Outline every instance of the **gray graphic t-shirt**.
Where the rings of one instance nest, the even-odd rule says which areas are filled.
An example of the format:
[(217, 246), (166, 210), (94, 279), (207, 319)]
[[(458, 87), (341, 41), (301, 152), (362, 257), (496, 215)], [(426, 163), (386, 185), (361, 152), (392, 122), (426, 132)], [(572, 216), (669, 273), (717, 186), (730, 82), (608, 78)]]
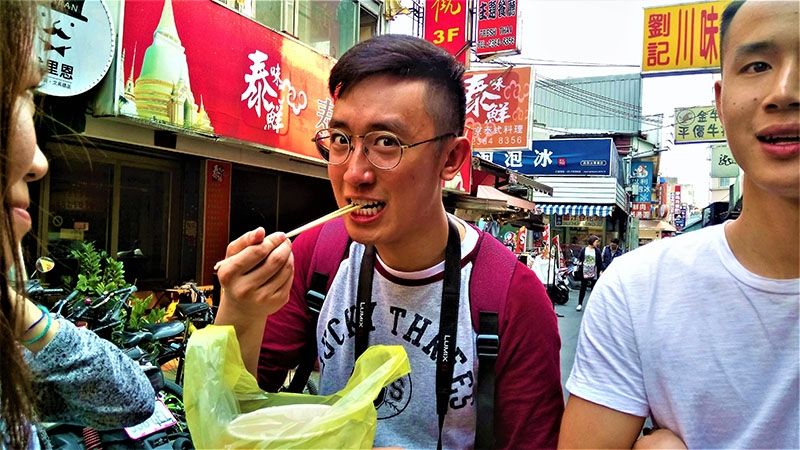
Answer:
[[(369, 333), (369, 344), (403, 345), (408, 355), (411, 366), (411, 373), (393, 383), (382, 392), (377, 410), (379, 420), (374, 446), (398, 446), (406, 448), (436, 448), (438, 436), (438, 423), (436, 411), (435, 374), (442, 285), (442, 264), (421, 272), (399, 273), (385, 266), (377, 257), (374, 276), (371, 309), (374, 330)], [(317, 327), (318, 345), (321, 367), (320, 394), (331, 394), (343, 388), (350, 376), (354, 367), (355, 307), (359, 268), (364, 249), (363, 245), (354, 242), (350, 248), (350, 257), (342, 262), (321, 312)], [(443, 448), (472, 448), (474, 444), (475, 416), (474, 400), (477, 366), (475, 339), (470, 313), (468, 287), (472, 262), (463, 265), (463, 259), (472, 260), (478, 232), (467, 226), (467, 234), (462, 242), (462, 270), (454, 378), (442, 439)]]

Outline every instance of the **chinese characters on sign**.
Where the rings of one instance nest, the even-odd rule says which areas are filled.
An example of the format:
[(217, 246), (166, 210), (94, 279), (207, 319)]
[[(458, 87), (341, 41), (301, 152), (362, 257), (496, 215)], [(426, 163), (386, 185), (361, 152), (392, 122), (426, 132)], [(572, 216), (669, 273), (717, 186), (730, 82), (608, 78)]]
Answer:
[(213, 265), (224, 258), (229, 238), (231, 182), (232, 164), (227, 162), (211, 160), (205, 160), (205, 184), (204, 199), (205, 209), (203, 230), (202, 269), (202, 284), (210, 284)]
[(674, 140), (675, 144), (690, 143), (715, 142), (725, 142), (725, 133), (714, 105), (685, 108), (677, 108), (675, 111), (675, 121)]
[(686, 207), (682, 203), (681, 192), (682, 190), (681, 185), (675, 185), (673, 192), (671, 195), (673, 205), (671, 209), (673, 212), (673, 223), (678, 230), (681, 230), (685, 224), (686, 211)]
[(42, 48), (38, 53), (48, 59), (41, 63), (46, 70), (44, 79), (38, 90), (48, 95), (63, 96), (73, 96), (87, 91), (99, 83), (108, 71), (114, 56), (114, 43), (115, 39), (112, 22), (106, 5), (100, 0), (66, 0), (62, 2), (51, 2), (50, 12), (45, 12), (43, 5), (40, 25), (43, 38), (40, 42)]
[(734, 159), (730, 149), (727, 144), (717, 144), (711, 146), (712, 155), (711, 164), (711, 178), (733, 178), (739, 176), (739, 167), (737, 163)]
[(632, 202), (631, 207), (631, 216), (640, 219), (651, 219), (652, 217), (651, 204), (648, 202)]
[(529, 129), (528, 125), (531, 82), (531, 67), (523, 67), (496, 70), (472, 71), (465, 74), (466, 100), (466, 126), (474, 131), (473, 148), (477, 150), (484, 149), (526, 149), (529, 141)]
[(645, 9), (644, 20), (644, 41), (642, 63), (642, 72), (691, 69), (698, 70), (719, 67), (720, 21), (722, 12), (731, 0), (722, 0), (669, 6)]
[(653, 169), (654, 165), (652, 162), (637, 162), (633, 168), (632, 166), (632, 173), (633, 183), (638, 189), (634, 197), (634, 202), (645, 202), (650, 203), (652, 195)]
[(478, 0), (478, 14), (476, 40), (476, 55), (481, 56), (502, 53), (519, 53), (517, 38), (517, 26), (518, 0)]
[(468, 62), (469, 51), (466, 30), (466, 25), (468, 14), (467, 0), (425, 0), (425, 39), (442, 48), (452, 55), (456, 56), (457, 60), (466, 66)]
[(476, 151), (474, 155), (526, 175), (558, 175), (583, 175), (606, 176), (611, 175), (611, 168), (616, 166), (618, 154), (612, 138), (594, 138), (592, 139), (565, 139), (537, 140), (531, 141), (531, 150), (493, 151)]
[[(125, 0), (121, 38), (120, 71), (125, 77), (116, 86), (119, 114), (221, 137), (259, 144), (276, 151), (318, 159), (319, 155), (310, 137), (319, 129), (326, 128), (332, 113), (333, 101), (327, 89), (327, 76), (335, 61), (216, 2), (185, 0)], [(227, 64), (211, 64), (223, 55)]]
[(564, 215), (555, 215), (555, 226), (562, 227), (577, 227), (600, 228), (604, 226), (605, 221), (604, 217), (582, 215), (572, 215), (566, 214)]
[(265, 121), (264, 130), (272, 130), (279, 133), (285, 127), (284, 120), (284, 115), (289, 113), (284, 111), (284, 106), (288, 106), (292, 113), (297, 116), (306, 108), (308, 103), (306, 93), (295, 89), (288, 77), (281, 79), (281, 67), (278, 62), (267, 69), (266, 61), (269, 57), (258, 49), (247, 56), (253, 62), (249, 67), (250, 73), (244, 75), (244, 80), (247, 85), (246, 90), (241, 95), (240, 101), (247, 100), (247, 107), (255, 110), (257, 116), (261, 118), (263, 108)]

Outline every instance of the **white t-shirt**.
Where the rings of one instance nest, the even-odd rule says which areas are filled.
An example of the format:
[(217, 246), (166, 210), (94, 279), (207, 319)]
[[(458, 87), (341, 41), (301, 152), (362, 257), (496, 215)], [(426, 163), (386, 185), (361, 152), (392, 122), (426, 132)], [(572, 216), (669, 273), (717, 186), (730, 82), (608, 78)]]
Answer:
[[(374, 443), (375, 447), (396, 446), (404, 448), (436, 448), (438, 437), (438, 424), (436, 411), (435, 374), (444, 262), (420, 272), (399, 272), (385, 265), (378, 255), (375, 262), (372, 298), (372, 318), (374, 330), (369, 333), (369, 344), (403, 345), (409, 358), (411, 373), (388, 386), (377, 408), (378, 424)], [(320, 358), (320, 394), (332, 394), (343, 388), (351, 375), (354, 365), (355, 309), (359, 270), (365, 246), (355, 242), (350, 245), (349, 257), (342, 262), (323, 305), (317, 325), (318, 351)], [(462, 266), (455, 363), (451, 397), (442, 438), (443, 448), (472, 448), (474, 444), (476, 415), (474, 399), (478, 365), (470, 307), (468, 287), (478, 238), (478, 232), (465, 224), (466, 232), (461, 244)]]
[(691, 448), (798, 448), (800, 421), (799, 375), (800, 371), (800, 345), (798, 313), (800, 303), (800, 279), (784, 280), (769, 279), (751, 273), (736, 260), (725, 238), (723, 224), (650, 244), (617, 258), (599, 280), (583, 319), (574, 366), (566, 386), (571, 394), (616, 410), (642, 417), (652, 415), (657, 424), (674, 432)]

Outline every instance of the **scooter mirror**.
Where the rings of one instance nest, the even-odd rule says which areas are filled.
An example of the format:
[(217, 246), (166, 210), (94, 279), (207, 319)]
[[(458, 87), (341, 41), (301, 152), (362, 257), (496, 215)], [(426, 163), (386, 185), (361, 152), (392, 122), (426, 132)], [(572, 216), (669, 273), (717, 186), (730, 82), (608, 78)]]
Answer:
[(42, 273), (46, 273), (50, 271), (54, 268), (55, 264), (54, 260), (48, 257), (44, 256), (36, 259), (35, 265), (36, 271)]

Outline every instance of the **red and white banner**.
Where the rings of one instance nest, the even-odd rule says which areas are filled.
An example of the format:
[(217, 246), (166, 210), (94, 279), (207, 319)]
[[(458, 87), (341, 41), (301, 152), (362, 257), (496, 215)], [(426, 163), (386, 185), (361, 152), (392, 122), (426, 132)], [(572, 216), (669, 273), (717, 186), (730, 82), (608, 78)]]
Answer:
[(334, 103), (327, 90), (327, 77), (335, 61), (216, 2), (191, 0), (126, 0), (121, 34), (124, 82), (117, 86), (119, 114), (212, 136), (221, 136), (265, 145), (278, 150), (315, 158), (320, 156), (311, 140), (318, 129), (328, 127)]
[(442, 48), (456, 57), (458, 61), (467, 66), (469, 59), (469, 49), (467, 45), (466, 25), (468, 14), (467, 0), (426, 0), (425, 7), (424, 35), (426, 40)]
[(519, 49), (517, 37), (518, 25), (518, 0), (478, 0), (478, 13), (476, 39), (476, 55), (481, 56), (503, 53), (519, 53)]
[(466, 126), (473, 131), (473, 149), (477, 151), (484, 150), (513, 149), (528, 149), (531, 144), (529, 133), (529, 122), (531, 87), (531, 67), (516, 67), (514, 68), (471, 71), (464, 75), (466, 91)]

